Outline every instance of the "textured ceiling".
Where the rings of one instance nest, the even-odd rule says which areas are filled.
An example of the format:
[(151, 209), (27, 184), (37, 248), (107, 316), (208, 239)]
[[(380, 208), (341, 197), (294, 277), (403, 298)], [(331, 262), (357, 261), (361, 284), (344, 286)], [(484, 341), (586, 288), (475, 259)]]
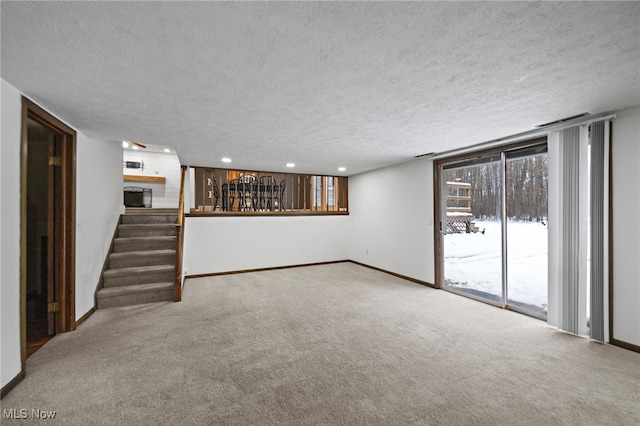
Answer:
[(1, 77), (90, 137), (174, 146), (183, 164), (218, 166), (223, 155), (233, 158), (232, 167), (280, 171), (286, 162), (295, 162), (297, 172), (336, 174), (340, 165), (353, 174), (409, 160), (417, 155), (470, 145), (533, 129), (535, 125), (584, 112), (598, 113), (640, 105), (640, 3), (482, 2), (118, 2), (1, 2)]

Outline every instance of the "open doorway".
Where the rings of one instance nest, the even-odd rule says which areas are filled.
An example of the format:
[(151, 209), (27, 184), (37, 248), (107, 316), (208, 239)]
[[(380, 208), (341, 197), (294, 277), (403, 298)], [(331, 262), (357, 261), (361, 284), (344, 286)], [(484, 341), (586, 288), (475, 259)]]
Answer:
[(23, 110), (21, 162), (21, 297), (22, 357), (23, 362), (57, 333), (73, 330), (75, 326), (74, 291), (75, 217), (75, 131), (28, 100), (23, 98)]

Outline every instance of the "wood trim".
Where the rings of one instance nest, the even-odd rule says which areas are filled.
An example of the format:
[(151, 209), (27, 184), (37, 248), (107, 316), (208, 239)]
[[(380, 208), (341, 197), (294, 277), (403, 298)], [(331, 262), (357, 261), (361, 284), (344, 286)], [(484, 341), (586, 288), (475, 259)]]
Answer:
[(166, 177), (162, 176), (150, 176), (128, 175), (123, 175), (123, 180), (126, 181), (130, 181), (151, 182), (158, 182), (162, 183), (166, 182)]
[(76, 328), (80, 326), (83, 322), (84, 323), (97, 309), (95, 304), (91, 309), (84, 314), (81, 318), (76, 321)]
[(20, 372), (9, 382), (4, 386), (1, 388), (0, 395), (0, 399), (5, 397), (8, 393), (20, 383), (26, 376), (24, 365), (23, 366)]
[(229, 275), (247, 273), (269, 271), (273, 270), (288, 269), (302, 267), (327, 265), (330, 264), (344, 263), (348, 262), (375, 270), (409, 281), (432, 288), (436, 288), (434, 284), (430, 283), (386, 270), (352, 260), (343, 260), (311, 263), (272, 267), (252, 269), (231, 271), (212, 273), (186, 275), (184, 279), (190, 279)]
[(75, 290), (75, 269), (76, 237), (75, 233), (76, 225), (75, 215), (76, 211), (76, 184), (75, 179), (76, 175), (75, 171), (76, 163), (76, 131), (70, 133), (65, 133), (62, 149), (62, 176), (63, 218), (64, 236), (63, 238), (65, 247), (61, 249), (64, 263), (61, 276), (62, 282), (62, 297), (66, 299), (62, 305), (61, 316), (62, 325), (60, 332), (72, 331), (76, 329), (75, 318), (76, 299)]
[(181, 179), (179, 197), (178, 216), (176, 230), (177, 234), (176, 241), (176, 247), (174, 293), (174, 301), (177, 302), (181, 301), (182, 283), (183, 279), (182, 275), (183, 263), (184, 229), (185, 220), (184, 207), (184, 195), (185, 177), (187, 169), (187, 166), (181, 166)]
[(210, 277), (226, 275), (230, 275), (247, 273), (268, 271), (312, 266), (316, 266), (349, 262), (351, 260), (340, 260), (336, 261), (331, 261), (311, 263), (291, 265), (272, 267), (242, 270), (229, 271), (212, 273), (198, 274), (194, 274), (185, 276), (185, 280), (190, 279)]
[(187, 217), (227, 217), (234, 216), (232, 217), (249, 216), (271, 216), (275, 217), (280, 216), (349, 216), (349, 211), (263, 211), (226, 211), (204, 212), (193, 211), (184, 215)]
[(349, 260), (349, 262), (381, 272), (409, 281), (428, 287), (435, 289), (437, 289), (436, 285), (431, 283), (410, 277), (383, 269), (352, 260)]
[(33, 120), (57, 135), (60, 139), (60, 169), (61, 197), (59, 229), (59, 237), (62, 241), (56, 243), (57, 255), (60, 259), (60, 271), (58, 276), (57, 293), (60, 309), (56, 314), (56, 334), (74, 330), (76, 325), (75, 316), (75, 221), (76, 203), (75, 197), (76, 155), (76, 131), (27, 98), (22, 96), (21, 153), (20, 192), (21, 196), (20, 211), (20, 307), (21, 361), (25, 364), (27, 339), (26, 332), (26, 293), (27, 223), (28, 149), (28, 119)]
[(32, 101), (24, 96), (23, 99), (23, 107), (26, 106), (30, 114), (29, 118), (30, 118), (42, 125), (60, 133), (76, 134), (75, 130)]
[(27, 266), (27, 223), (28, 199), (27, 194), (28, 176), (27, 172), (28, 166), (28, 128), (29, 108), (33, 106), (27, 99), (23, 97), (22, 102), (21, 148), (20, 159), (20, 192), (21, 196), (20, 201), (20, 330), (22, 371), (24, 375), (25, 370), (24, 367), (26, 359), (27, 337), (27, 317), (26, 304), (27, 282), (26, 276)]
[(609, 256), (608, 269), (608, 309), (609, 331), (609, 342), (613, 343), (616, 339), (614, 337), (614, 305), (613, 301), (614, 293), (614, 246), (613, 233), (614, 229), (613, 210), (613, 198), (614, 194), (613, 187), (613, 151), (612, 153), (613, 146), (612, 142), (613, 138), (613, 128), (611, 120), (609, 123), (610, 128), (609, 139), (609, 177), (608, 187), (609, 195), (609, 199), (608, 212), (609, 216), (608, 231)]
[(612, 338), (610, 338), (610, 342), (612, 345), (620, 347), (631, 351), (640, 353), (640, 346), (629, 343)]

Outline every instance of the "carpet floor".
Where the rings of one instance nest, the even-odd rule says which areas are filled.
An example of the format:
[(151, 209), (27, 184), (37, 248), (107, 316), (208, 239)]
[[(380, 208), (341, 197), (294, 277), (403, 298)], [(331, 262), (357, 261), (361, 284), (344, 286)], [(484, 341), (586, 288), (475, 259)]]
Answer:
[(74, 332), (58, 335), (27, 360), (27, 377), (1, 400), (3, 411), (2, 423), (12, 424), (6, 410), (25, 410), (29, 416), (18, 424), (39, 424), (32, 410), (55, 411), (55, 418), (46, 424), (82, 425), (103, 424), (134, 425), (278, 424), (305, 425), (327, 424), (538, 425), (640, 425), (640, 354), (561, 333), (538, 320), (439, 290), (432, 289), (351, 263), (334, 264), (194, 279), (186, 281), (182, 303), (164, 303), (98, 310)]

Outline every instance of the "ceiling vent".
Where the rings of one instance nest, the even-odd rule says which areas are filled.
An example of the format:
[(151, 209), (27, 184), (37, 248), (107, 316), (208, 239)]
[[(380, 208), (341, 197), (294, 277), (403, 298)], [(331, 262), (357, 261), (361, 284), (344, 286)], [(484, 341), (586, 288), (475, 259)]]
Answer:
[(585, 112), (580, 114), (565, 118), (550, 122), (534, 126), (536, 128), (542, 128), (547, 127), (553, 125), (561, 124), (575, 119), (587, 116), (591, 115), (590, 114)]
[(430, 153), (423, 154), (414, 156), (414, 158), (420, 158), (434, 155), (435, 154), (434, 152), (430, 152)]

